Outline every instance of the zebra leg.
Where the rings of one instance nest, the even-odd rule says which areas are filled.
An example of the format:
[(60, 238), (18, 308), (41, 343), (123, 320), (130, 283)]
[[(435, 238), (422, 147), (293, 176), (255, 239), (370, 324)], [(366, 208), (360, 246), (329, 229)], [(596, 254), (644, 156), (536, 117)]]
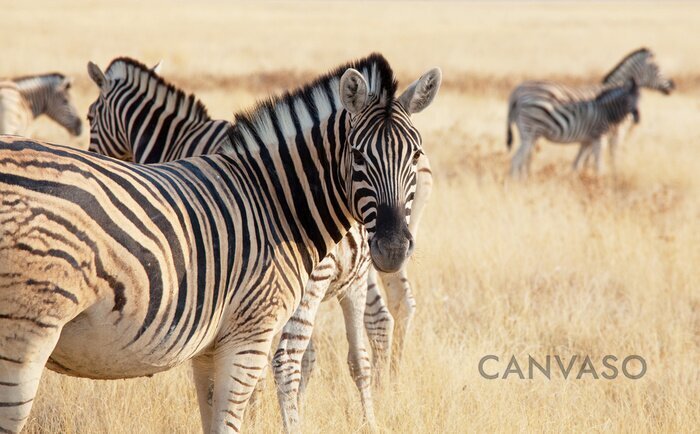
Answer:
[(240, 432), (246, 406), (261, 374), (267, 365), (268, 356), (272, 343), (274, 326), (270, 326), (264, 333), (253, 334), (245, 340), (222, 345), (213, 356), (214, 376), (214, 387), (212, 403), (213, 412), (210, 433)]
[(581, 142), (579, 149), (572, 166), (572, 171), (578, 172), (581, 167), (581, 163), (583, 159), (584, 167), (590, 155), (591, 145), (590, 147), (590, 142)]
[(372, 367), (374, 375), (374, 385), (380, 387), (382, 383), (382, 379), (386, 376), (387, 361), (391, 360), (392, 345), (394, 330), (394, 319), (389, 310), (381, 293), (377, 280), (377, 272), (375, 268), (370, 265), (368, 275), (368, 281), (366, 301), (364, 316), (364, 323), (372, 351), (373, 358)]
[(27, 321), (19, 319), (13, 319), (8, 315), (0, 315), (0, 433), (19, 433), (28, 419), (45, 364), (53, 351), (59, 338), (62, 327), (43, 324), (28, 330), (24, 327), (18, 328), (18, 323)]
[(370, 430), (374, 433), (378, 431), (374, 413), (371, 386), (371, 363), (365, 346), (363, 320), (366, 301), (366, 279), (358, 279), (356, 284), (339, 300), (344, 316), (347, 340), (349, 344), (348, 363), (351, 375), (359, 391), (366, 421)]
[(379, 273), (386, 290), (389, 309), (395, 319), (395, 325), (391, 364), (391, 370), (394, 375), (398, 374), (401, 359), (407, 337), (410, 331), (416, 308), (416, 304), (408, 277), (405, 265), (398, 273)]
[(260, 403), (261, 396), (265, 387), (267, 379), (268, 369), (269, 365), (262, 370), (259, 378), (255, 388), (251, 396), (249, 403), (249, 407), (251, 410), (253, 413)]
[(302, 373), (299, 388), (298, 405), (300, 416), (303, 419), (302, 409), (303, 411), (303, 398), (305, 395), (306, 388), (314, 369), (316, 361), (316, 352), (314, 344), (314, 340), (312, 335), (302, 359), (301, 368)]
[(530, 155), (534, 140), (527, 135), (523, 134), (521, 137), (521, 144), (512, 159), (511, 166), (510, 175), (515, 178), (524, 178), (526, 174), (524, 169), (526, 165), (529, 167), (531, 159)]
[(212, 413), (212, 402), (214, 390), (213, 373), (213, 359), (211, 354), (205, 354), (192, 359), (192, 368), (201, 420), (204, 433), (209, 433), (211, 429)]
[[(317, 312), (330, 283), (329, 274), (325, 274), (328, 268), (318, 266), (312, 273), (299, 306), (294, 314), (284, 326), (280, 340), (272, 362), (279, 403), (284, 425), (286, 432), (300, 432), (300, 419), (298, 407), (302, 367), (302, 358), (310, 342)], [(333, 264), (333, 260), (325, 263)], [(324, 273), (321, 277), (316, 273)]]
[(592, 146), (592, 152), (594, 156), (595, 167), (595, 171), (598, 176), (601, 172), (601, 146), (602, 148), (601, 138), (599, 137), (593, 141)]
[(610, 166), (610, 170), (614, 175), (616, 172), (616, 162), (615, 160), (617, 147), (619, 142), (619, 129), (616, 127), (609, 131), (608, 136), (608, 145)]

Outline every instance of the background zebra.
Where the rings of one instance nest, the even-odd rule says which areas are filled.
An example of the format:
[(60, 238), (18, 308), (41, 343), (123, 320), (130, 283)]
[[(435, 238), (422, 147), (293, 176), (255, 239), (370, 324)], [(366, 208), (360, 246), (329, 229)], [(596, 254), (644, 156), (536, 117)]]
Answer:
[[(199, 101), (166, 82), (151, 69), (132, 59), (120, 58), (114, 60), (103, 74), (96, 64), (88, 63), (88, 73), (101, 90), (100, 96), (90, 107), (88, 116), (91, 130), (91, 150), (110, 156), (142, 163), (166, 161), (220, 151), (231, 145), (227, 135), (222, 135), (231, 124), (224, 121), (212, 121)], [(344, 313), (350, 352), (348, 357), (352, 375), (360, 391), (366, 418), (370, 425), (376, 425), (373, 414), (368, 359), (362, 331), (364, 319), (380, 371), (381, 362), (389, 357), (392, 332), (394, 322), (375, 283), (367, 291), (367, 276), (370, 262), (366, 231), (360, 226), (353, 227), (343, 239), (313, 271), (299, 307), (283, 330), (274, 363), (282, 407), (286, 425), (290, 427), (297, 426), (295, 407), (310, 375), (315, 357), (311, 336), (318, 307), (321, 301), (335, 296), (339, 299)], [(417, 170), (418, 183), (412, 209), (409, 229), (415, 237), (421, 211), (430, 193), (431, 178), (427, 157), (421, 156)], [(395, 280), (400, 279), (400, 289), (409, 288), (405, 294), (412, 299), (404, 265), (398, 273), (381, 273), (393, 297), (397, 299)], [(368, 308), (365, 313), (364, 305), (367, 301)], [(139, 123), (144, 118), (149, 122)]]
[[(552, 112), (541, 110), (532, 110), (524, 111), (519, 119), (520, 123), (533, 139), (532, 144), (538, 137), (544, 137), (554, 142), (561, 143), (569, 143), (578, 142), (582, 144), (573, 166), (577, 169), (585, 149), (594, 146), (600, 146), (600, 141), (603, 135), (623, 121), (628, 114), (632, 114), (635, 124), (639, 121), (638, 103), (639, 95), (639, 89), (634, 79), (630, 79), (626, 84), (604, 90), (592, 100), (579, 100), (558, 105)], [(524, 161), (516, 159), (526, 158), (521, 147), (514, 158), (514, 167), (522, 167)]]
[[(507, 122), (507, 145), (509, 150), (513, 141), (511, 126), (514, 122), (518, 129), (521, 144), (511, 163), (511, 175), (522, 175), (525, 165), (528, 172), (531, 160), (531, 151), (538, 137), (533, 137), (533, 128), (543, 130), (548, 124), (552, 129), (547, 133), (552, 136), (557, 136), (564, 129), (573, 124), (571, 119), (561, 117), (560, 110), (561, 105), (593, 98), (604, 89), (622, 85), (632, 78), (641, 87), (656, 90), (667, 95), (671, 93), (675, 87), (674, 82), (662, 74), (652, 52), (645, 47), (631, 53), (621, 60), (604, 78), (601, 85), (582, 87), (577, 87), (546, 81), (528, 81), (515, 88), (510, 95)], [(596, 171), (600, 172), (600, 158), (601, 142), (598, 141), (591, 146), (581, 144), (573, 167), (577, 169), (582, 160), (587, 162), (591, 157), (595, 158)], [(614, 125), (606, 135), (608, 139), (611, 165), (614, 169), (615, 152), (619, 139), (619, 129)], [(534, 118), (548, 119), (547, 123), (534, 127), (532, 123)]]
[(151, 69), (130, 58), (117, 58), (111, 62), (105, 74), (92, 62), (88, 62), (88, 73), (100, 90), (100, 96), (88, 109), (88, 120), (90, 124), (90, 150), (118, 159), (140, 163), (158, 163), (217, 152), (227, 144), (230, 148), (229, 131), (232, 125), (228, 121), (211, 119), (202, 103), (193, 95), (188, 95), (162, 79), (158, 74), (160, 63)]
[[(132, 165), (85, 152), (26, 140), (6, 138), (0, 151), (0, 189), (3, 193), (0, 246), (0, 338), (5, 343), (0, 354), (1, 387), (0, 428), (10, 432), (19, 431), (26, 420), (44, 363), (60, 372), (95, 378), (121, 378), (153, 374), (192, 358), (205, 431), (239, 430), (245, 405), (266, 361), (272, 338), (296, 308), (313, 267), (339, 242), (355, 220), (365, 225), (373, 265), (391, 273), (399, 269), (414, 246), (406, 221), (415, 187), (416, 166), (421, 150), (420, 136), (408, 117), (430, 105), (440, 85), (440, 70), (431, 70), (397, 98), (394, 75), (384, 57), (374, 55), (342, 67), (291, 94), (263, 103), (250, 113), (238, 116), (230, 138), (236, 153), (211, 155), (157, 165)], [(213, 374), (214, 388), (211, 408), (206, 401)]]
[(40, 115), (44, 114), (65, 128), (70, 134), (77, 136), (81, 134), (82, 128), (82, 123), (70, 95), (71, 80), (63, 75), (58, 73), (22, 77), (0, 82), (0, 134), (25, 135), (32, 120)]

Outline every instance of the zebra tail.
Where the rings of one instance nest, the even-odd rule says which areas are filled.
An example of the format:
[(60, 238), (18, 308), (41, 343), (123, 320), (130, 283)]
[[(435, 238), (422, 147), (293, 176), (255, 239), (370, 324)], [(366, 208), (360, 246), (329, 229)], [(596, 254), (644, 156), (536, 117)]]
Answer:
[(509, 121), (507, 128), (507, 142), (506, 140), (507, 149), (510, 150), (512, 146), (512, 143), (513, 139), (511, 125)]
[(512, 130), (513, 116), (514, 112), (516, 108), (516, 101), (510, 100), (509, 107), (507, 119), (507, 137), (506, 142), (507, 148), (510, 152), (512, 146), (513, 138)]

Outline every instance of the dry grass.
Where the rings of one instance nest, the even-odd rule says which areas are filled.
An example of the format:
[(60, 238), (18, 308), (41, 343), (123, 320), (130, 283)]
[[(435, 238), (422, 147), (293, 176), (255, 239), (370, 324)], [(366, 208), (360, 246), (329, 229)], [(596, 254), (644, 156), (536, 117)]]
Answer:
[[(696, 39), (700, 5), (689, 3), (581, 3), (567, 4), (383, 3), (231, 4), (227, 2), (187, 3), (183, 2), (108, 4), (94, 1), (44, 2), (39, 5), (19, 2), (3, 6), (3, 59), (0, 76), (60, 70), (77, 76), (76, 98), (82, 111), (97, 94), (84, 73), (89, 58), (104, 66), (116, 55), (132, 55), (147, 63), (165, 59), (164, 75), (199, 95), (215, 117), (230, 118), (230, 114), (273, 91), (299, 83), (341, 62), (375, 50), (385, 52), (405, 83), (433, 65), (442, 66), (446, 83), (433, 108), (415, 117), (436, 173), (434, 195), (424, 221), (416, 257), (411, 267), (419, 309), (400, 378), (375, 396), (380, 427), (387, 432), (626, 431), (694, 431), (700, 424), (700, 298), (698, 290), (700, 255), (700, 131), (697, 127), (700, 61)], [(596, 79), (630, 50), (645, 45), (654, 49), (668, 73), (679, 78), (680, 90), (670, 98), (644, 93), (641, 124), (622, 146), (618, 176), (573, 176), (568, 169), (575, 148), (542, 144), (534, 162), (535, 176), (524, 185), (506, 181), (505, 98), (509, 87), (523, 78), (558, 77), (576, 82)], [(198, 413), (186, 366), (150, 379), (98, 382), (45, 374), (27, 433), (125, 433), (198, 432)], [(337, 307), (328, 302), (319, 316), (319, 370), (310, 384), (304, 432), (355, 432), (363, 430), (356, 391), (346, 371), (344, 334)], [(502, 373), (507, 357), (591, 355), (599, 369), (602, 355), (641, 354), (649, 367), (642, 380), (565, 380), (555, 374), (551, 380), (484, 380), (478, 375), (477, 362), (484, 354), (498, 354)], [(281, 430), (273, 387), (268, 383), (264, 398), (247, 427), (247, 432), (275, 432)], [(65, 144), (68, 135), (44, 121), (35, 128), (38, 136)]]

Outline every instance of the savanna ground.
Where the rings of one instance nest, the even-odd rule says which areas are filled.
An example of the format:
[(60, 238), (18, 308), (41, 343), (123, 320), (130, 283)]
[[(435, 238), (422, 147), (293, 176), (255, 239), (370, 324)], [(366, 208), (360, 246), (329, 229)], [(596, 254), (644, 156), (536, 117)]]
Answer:
[[(181, 2), (109, 4), (93, 1), (3, 3), (1, 76), (9, 76), (58, 70), (76, 77), (75, 98), (83, 114), (98, 92), (85, 73), (88, 59), (104, 67), (116, 56), (129, 55), (149, 64), (164, 59), (163, 76), (203, 99), (213, 117), (231, 119), (232, 113), (269, 94), (291, 87), (350, 59), (378, 50), (387, 56), (404, 85), (432, 66), (441, 66), (445, 83), (432, 108), (414, 117), (435, 172), (435, 185), (410, 270), (419, 307), (399, 378), (376, 394), (376, 412), (383, 432), (630, 431), (694, 431), (700, 426), (700, 270), (700, 54), (697, 43), (700, 3), (371, 3), (277, 3)], [(511, 87), (526, 78), (553, 78), (571, 83), (596, 82), (627, 53), (641, 46), (653, 48), (664, 70), (676, 80), (678, 91), (668, 98), (645, 91), (641, 103), (642, 122), (621, 145), (616, 176), (574, 175), (569, 169), (576, 147), (541, 144), (533, 162), (534, 175), (525, 183), (507, 182), (509, 156), (505, 149), (506, 98)], [(143, 433), (198, 432), (199, 416), (187, 366), (152, 378), (110, 382), (75, 379), (46, 372), (26, 433)], [(303, 431), (313, 433), (363, 431), (359, 400), (345, 364), (347, 350), (339, 308), (331, 301), (321, 310), (318, 329), (319, 363), (308, 392)], [(591, 357), (599, 372), (603, 355), (642, 355), (649, 366), (643, 379), (563, 379), (560, 374), (528, 380), (484, 380), (477, 371), (480, 357), (494, 353), (502, 360), (486, 366), (503, 374), (511, 354), (526, 368), (528, 354), (541, 361), (548, 355)], [(276, 432), (281, 429), (274, 390), (270, 380), (255, 418), (250, 417), (246, 432)], [(87, 145), (87, 134), (76, 140), (45, 120), (35, 127), (35, 136), (59, 143)]]

